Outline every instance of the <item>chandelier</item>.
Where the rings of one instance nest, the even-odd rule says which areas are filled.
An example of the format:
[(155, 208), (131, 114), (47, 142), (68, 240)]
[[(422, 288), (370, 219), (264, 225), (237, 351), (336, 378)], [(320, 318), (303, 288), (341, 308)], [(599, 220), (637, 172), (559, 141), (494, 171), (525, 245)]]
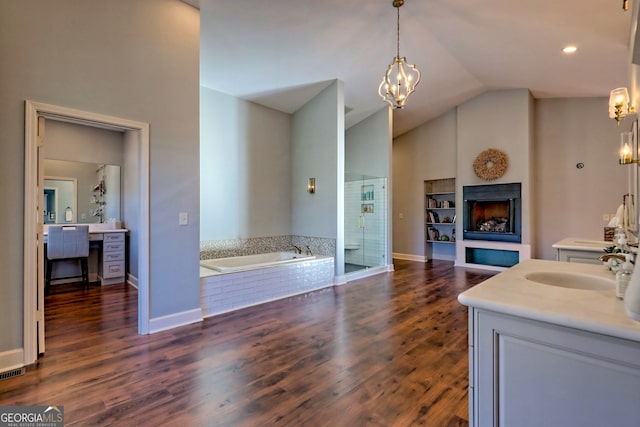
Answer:
[(414, 91), (420, 80), (420, 71), (412, 64), (408, 64), (405, 57), (400, 57), (400, 15), (399, 8), (404, 4), (404, 0), (393, 0), (392, 3), (397, 10), (397, 54), (388, 68), (379, 86), (378, 92), (382, 99), (388, 103), (395, 109), (402, 109), (409, 95)]

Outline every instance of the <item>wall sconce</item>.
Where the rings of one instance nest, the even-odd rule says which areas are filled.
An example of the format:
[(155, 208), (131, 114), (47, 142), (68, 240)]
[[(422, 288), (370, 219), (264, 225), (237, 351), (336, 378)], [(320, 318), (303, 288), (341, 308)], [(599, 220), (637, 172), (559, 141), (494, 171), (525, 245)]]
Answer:
[(640, 160), (634, 159), (634, 155), (633, 132), (621, 132), (621, 138), (619, 156), (619, 164), (624, 165), (636, 163), (640, 163)]
[(312, 194), (315, 193), (316, 189), (316, 182), (315, 184), (316, 179), (314, 178), (309, 178), (308, 183), (307, 189), (308, 193)]
[(629, 97), (628, 92), (626, 87), (623, 87), (615, 89), (610, 92), (609, 107), (609, 117), (615, 119), (618, 125), (623, 118), (628, 115), (635, 112), (634, 107), (629, 105)]

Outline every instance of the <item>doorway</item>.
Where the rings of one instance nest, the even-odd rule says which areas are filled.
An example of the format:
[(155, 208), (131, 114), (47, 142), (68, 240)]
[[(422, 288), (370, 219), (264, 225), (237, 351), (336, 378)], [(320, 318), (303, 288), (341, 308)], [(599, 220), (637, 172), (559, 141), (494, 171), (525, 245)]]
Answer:
[(24, 310), (23, 357), (25, 366), (35, 362), (39, 353), (44, 353), (44, 302), (43, 251), (42, 237), (43, 225), (43, 166), (42, 151), (45, 140), (45, 120), (54, 120), (124, 132), (128, 147), (125, 153), (125, 159), (130, 165), (130, 177), (135, 183), (135, 195), (138, 202), (134, 209), (136, 216), (130, 219), (135, 225), (137, 238), (131, 243), (136, 245), (138, 254), (138, 275), (137, 279), (138, 293), (138, 334), (145, 334), (149, 332), (149, 141), (149, 124), (58, 106), (39, 103), (26, 100), (25, 105), (25, 207), (24, 230)]

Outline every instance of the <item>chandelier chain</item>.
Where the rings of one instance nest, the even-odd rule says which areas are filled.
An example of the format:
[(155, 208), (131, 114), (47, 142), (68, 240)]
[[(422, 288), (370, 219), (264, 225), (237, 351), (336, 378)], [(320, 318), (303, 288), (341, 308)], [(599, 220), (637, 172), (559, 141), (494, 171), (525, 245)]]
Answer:
[(400, 58), (400, 6), (396, 7), (397, 11), (397, 58)]
[(404, 106), (409, 95), (414, 92), (415, 88), (420, 80), (420, 71), (412, 64), (407, 63), (406, 58), (400, 56), (400, 12), (399, 8), (404, 4), (404, 0), (393, 0), (392, 4), (397, 9), (396, 14), (396, 56), (388, 67), (378, 88), (378, 94), (382, 99), (395, 109), (402, 109)]

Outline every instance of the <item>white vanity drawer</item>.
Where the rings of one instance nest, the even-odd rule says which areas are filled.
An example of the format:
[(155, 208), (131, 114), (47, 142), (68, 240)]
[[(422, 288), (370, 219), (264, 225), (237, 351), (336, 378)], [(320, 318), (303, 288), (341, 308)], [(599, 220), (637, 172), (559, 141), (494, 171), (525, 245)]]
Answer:
[(116, 233), (104, 233), (104, 238), (103, 238), (105, 246), (107, 243), (116, 242), (124, 242), (124, 233), (118, 232)]
[(119, 261), (105, 261), (103, 264), (103, 271), (102, 278), (109, 278), (124, 277), (124, 260)]
[(124, 252), (124, 242), (109, 242), (105, 241), (103, 244), (103, 252)]
[(124, 254), (121, 250), (120, 252), (112, 252), (114, 253), (104, 252), (103, 255), (103, 262), (118, 261), (124, 260)]

